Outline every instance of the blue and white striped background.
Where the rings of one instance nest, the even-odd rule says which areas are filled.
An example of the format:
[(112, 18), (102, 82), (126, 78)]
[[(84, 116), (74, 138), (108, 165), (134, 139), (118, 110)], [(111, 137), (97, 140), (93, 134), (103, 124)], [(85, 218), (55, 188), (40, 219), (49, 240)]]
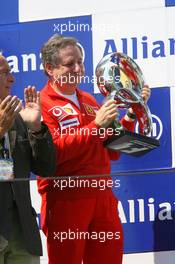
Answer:
[[(156, 137), (160, 136), (161, 145), (159, 149), (153, 151), (140, 158), (127, 157), (123, 155), (120, 161), (112, 163), (112, 173), (130, 171), (168, 169), (175, 167), (175, 143), (174, 139), (175, 131), (174, 105), (175, 101), (175, 32), (174, 28), (175, 22), (175, 0), (153, 0), (141, 1), (137, 0), (131, 1), (109, 0), (108, 5), (98, 1), (90, 1), (83, 3), (79, 0), (75, 3), (59, 3), (55, 0), (45, 1), (23, 0), (1, 1), (0, 32), (0, 47), (10, 63), (16, 79), (13, 92), (23, 98), (23, 88), (29, 84), (35, 85), (40, 91), (46, 80), (41, 66), (40, 51), (41, 46), (53, 33), (61, 33), (61, 24), (63, 30), (62, 34), (77, 37), (85, 51), (85, 57), (86, 75), (92, 77), (94, 72), (95, 65), (104, 54), (115, 50), (127, 52), (129, 56), (133, 57), (141, 67), (149, 85), (153, 88), (149, 106), (153, 115), (154, 129), (152, 136)], [(162, 170), (159, 174), (151, 175), (123, 176), (119, 178), (122, 186), (113, 192), (120, 198), (119, 212), (123, 223), (125, 235), (125, 251), (124, 264), (148, 263), (169, 264), (174, 263), (175, 255), (175, 237), (174, 233), (175, 227), (174, 211), (175, 203), (175, 181), (173, 173), (164, 174)], [(93, 83), (86, 83), (80, 87), (93, 94), (101, 102), (102, 97)], [(38, 196), (35, 184), (31, 182), (32, 194), (34, 206), (39, 210)], [(85, 30), (80, 30), (78, 25), (88, 25)], [(75, 30), (67, 25), (75, 25)]]

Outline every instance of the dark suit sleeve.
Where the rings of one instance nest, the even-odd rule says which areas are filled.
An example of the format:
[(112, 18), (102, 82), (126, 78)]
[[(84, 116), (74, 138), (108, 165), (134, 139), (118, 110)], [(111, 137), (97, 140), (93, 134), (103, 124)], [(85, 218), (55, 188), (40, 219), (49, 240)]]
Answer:
[(33, 173), (44, 177), (51, 176), (53, 176), (56, 168), (56, 154), (55, 147), (54, 147), (51, 135), (46, 125), (42, 123), (42, 128), (40, 132), (38, 133), (33, 133), (29, 130), (29, 139), (32, 150), (32, 158), (31, 169)]

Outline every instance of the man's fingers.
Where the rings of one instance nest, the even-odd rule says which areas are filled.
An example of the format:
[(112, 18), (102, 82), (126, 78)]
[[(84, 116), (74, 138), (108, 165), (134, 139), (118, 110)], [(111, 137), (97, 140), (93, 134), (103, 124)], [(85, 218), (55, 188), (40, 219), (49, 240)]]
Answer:
[(12, 97), (13, 96), (9, 95), (1, 102), (1, 108), (2, 110), (5, 109), (9, 102), (11, 101)]
[(37, 92), (35, 86), (32, 86), (32, 90), (33, 102), (35, 102), (36, 104), (37, 100)]
[(40, 92), (38, 90), (36, 93), (36, 102), (39, 107), (41, 107), (41, 104), (40, 99), (41, 101), (40, 96)]
[(14, 113), (18, 113), (22, 108), (22, 103), (20, 99), (15, 96), (13, 96), (12, 98), (11, 96), (11, 100), (9, 97), (9, 100), (5, 102), (5, 108), (3, 109), (5, 114), (8, 116), (13, 114)]
[(10, 101), (7, 102), (5, 107), (4, 110), (6, 113), (10, 112), (10, 113), (14, 111), (15, 107), (16, 107), (20, 100), (21, 99), (17, 98), (17, 96), (13, 96)]
[(14, 108), (14, 112), (15, 114), (20, 112), (21, 111), (23, 106), (22, 105), (22, 101), (20, 100), (17, 105), (15, 109)]
[(36, 103), (38, 99), (37, 92), (35, 86), (30, 86), (30, 85), (24, 89), (24, 98), (26, 103), (30, 102), (34, 102)]
[(116, 118), (117, 116), (118, 118), (118, 114), (116, 113), (111, 113), (108, 118), (109, 118), (109, 120), (113, 119), (112, 120)]
[(113, 114), (114, 113), (115, 114), (116, 113), (117, 115), (118, 111), (118, 110), (116, 106), (112, 108), (105, 111), (105, 114), (110, 115), (108, 114)]
[(110, 100), (109, 100), (103, 104), (103, 107), (108, 107), (113, 104), (117, 104), (114, 102), (116, 101), (112, 99)]
[(33, 87), (29, 86), (25, 88), (24, 91), (24, 97), (25, 103), (27, 103), (33, 101), (33, 95), (32, 88)]
[(24, 99), (25, 103), (28, 103), (28, 89), (26, 88), (24, 88)]
[(148, 100), (151, 94), (151, 90), (148, 85), (145, 85), (142, 90), (142, 93), (141, 94), (143, 99), (146, 101)]
[(29, 102), (36, 102), (36, 90), (34, 86), (27, 86), (29, 87), (28, 90), (28, 98)]
[(26, 103), (31, 102), (33, 102), (33, 87), (29, 85), (29, 86), (24, 89), (24, 98)]

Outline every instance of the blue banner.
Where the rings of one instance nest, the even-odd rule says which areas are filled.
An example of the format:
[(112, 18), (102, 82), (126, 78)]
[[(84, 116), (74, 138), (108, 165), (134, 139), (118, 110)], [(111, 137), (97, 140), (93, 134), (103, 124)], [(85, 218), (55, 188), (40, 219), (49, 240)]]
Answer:
[(1, 9), (0, 21), (0, 25), (15, 23), (19, 22), (18, 21), (18, 0), (5, 0), (7, 1), (2, 0), (0, 5)]
[(174, 197), (175, 189), (175, 173), (160, 174), (156, 174), (129, 176), (114, 177), (114, 180), (120, 180), (120, 187), (112, 189), (120, 201), (119, 204), (119, 212), (123, 225), (125, 242), (124, 240), (125, 253), (145, 252), (152, 251), (175, 250), (175, 227), (174, 229), (175, 221), (175, 195)]
[[(91, 16), (82, 16), (78, 17), (72, 17), (67, 18), (55, 19), (23, 23), (12, 26), (4, 26), (1, 30), (0, 38), (1, 48), (4, 54), (7, 58), (16, 79), (13, 88), (13, 93), (23, 97), (23, 89), (28, 85), (35, 85), (38, 91), (43, 87), (47, 80), (46, 76), (44, 74), (41, 62), (40, 51), (42, 46), (52, 35), (57, 34), (61, 34), (67, 36), (71, 36), (77, 38), (80, 44), (83, 48), (85, 53), (85, 59), (86, 77), (87, 75), (91, 81), (93, 73), (92, 54), (92, 33), (91, 29), (92, 27)], [(86, 78), (86, 82), (82, 84), (84, 90), (91, 92), (93, 92), (93, 85)]]
[(165, 5), (166, 7), (171, 6), (175, 6), (175, 0), (165, 0)]

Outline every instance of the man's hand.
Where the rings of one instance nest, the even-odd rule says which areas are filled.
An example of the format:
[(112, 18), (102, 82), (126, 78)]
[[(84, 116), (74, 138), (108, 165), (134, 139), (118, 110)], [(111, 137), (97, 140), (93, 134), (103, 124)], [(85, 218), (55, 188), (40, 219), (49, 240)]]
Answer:
[(13, 96), (13, 97), (9, 95), (2, 101), (0, 98), (0, 138), (2, 138), (7, 131), (11, 128), (14, 122), (16, 114), (17, 113), (22, 109), (22, 105), (20, 99), (16, 97), (18, 96)]
[(99, 126), (105, 128), (109, 127), (109, 126), (119, 115), (119, 113), (117, 109), (117, 106), (114, 100), (108, 100), (98, 111), (96, 114), (95, 123)]
[[(148, 85), (144, 85), (144, 87), (142, 89), (141, 95), (145, 103), (147, 103), (147, 102), (149, 99), (151, 94), (151, 90), (149, 86)], [(125, 120), (132, 122), (136, 119), (134, 118), (135, 119), (130, 118), (126, 113), (125, 118)], [(134, 109), (130, 108), (128, 110), (130, 114), (134, 114), (133, 110)]]
[(145, 103), (147, 103), (147, 102), (149, 99), (151, 94), (151, 90), (149, 86), (148, 85), (144, 85), (144, 87), (142, 89), (141, 95)]
[(20, 114), (27, 126), (31, 131), (36, 132), (40, 130), (41, 128), (41, 116), (40, 97), (40, 93), (36, 91), (36, 90), (34, 86), (28, 86), (28, 87), (24, 89), (24, 94), (25, 106), (26, 107), (21, 110)]

